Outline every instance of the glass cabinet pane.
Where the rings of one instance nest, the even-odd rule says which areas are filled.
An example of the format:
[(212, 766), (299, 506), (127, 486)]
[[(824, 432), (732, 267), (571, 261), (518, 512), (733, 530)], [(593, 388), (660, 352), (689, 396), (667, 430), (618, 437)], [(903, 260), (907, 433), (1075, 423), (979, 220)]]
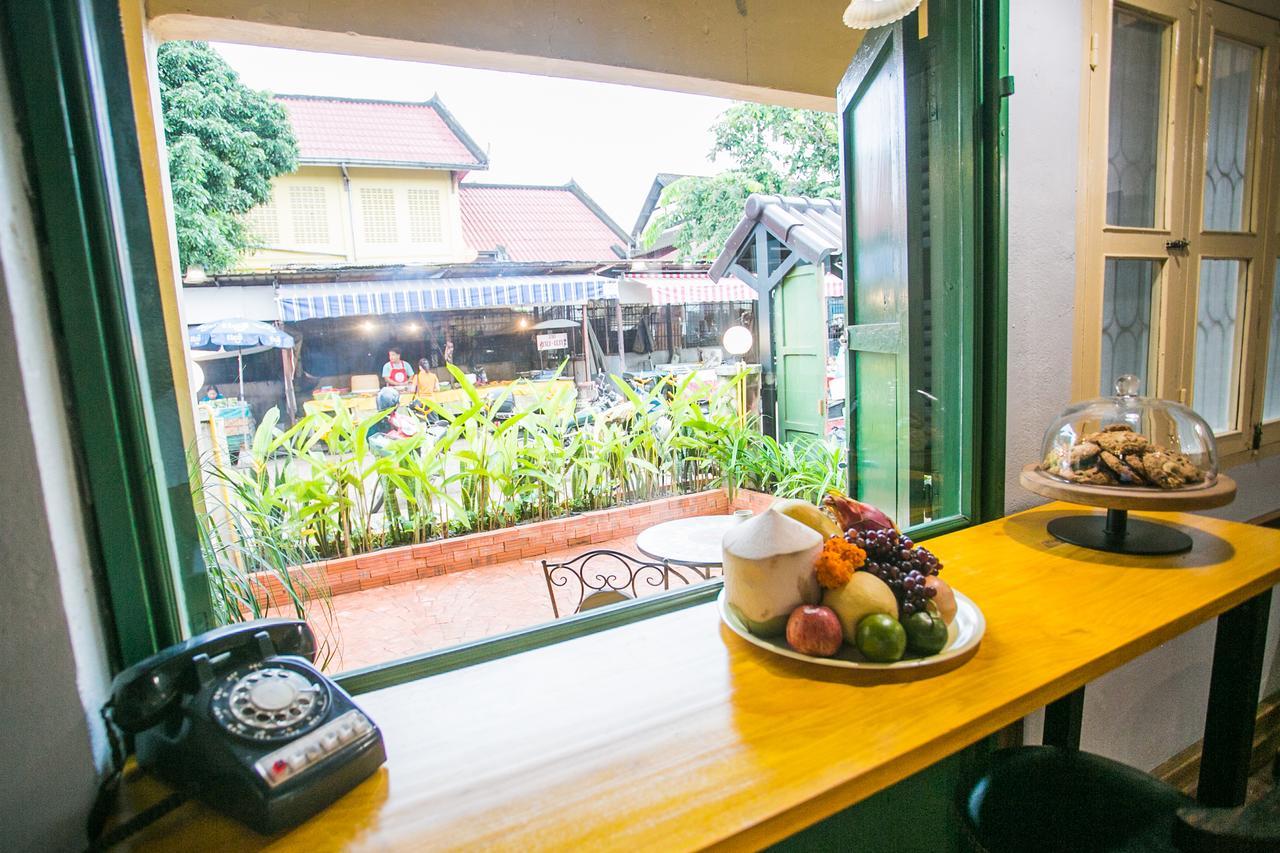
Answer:
[(1248, 165), (1251, 151), (1250, 134), (1251, 115), (1256, 95), (1256, 80), (1261, 50), (1217, 35), (1214, 39), (1211, 63), (1212, 69), (1203, 198), (1203, 228), (1212, 231), (1239, 231), (1247, 229), (1248, 183)]
[(1113, 395), (1115, 379), (1125, 374), (1133, 374), (1141, 380), (1143, 393), (1153, 393), (1148, 387), (1148, 377), (1153, 297), (1160, 270), (1160, 262), (1154, 260), (1107, 258), (1105, 263), (1102, 323), (1100, 390), (1101, 395)]
[(1108, 160), (1106, 221), (1110, 226), (1153, 227), (1159, 224), (1159, 175), (1162, 170), (1161, 133), (1165, 94), (1165, 47), (1168, 25), (1121, 9), (1114, 11), (1109, 102)]
[(1264, 401), (1263, 419), (1267, 421), (1280, 419), (1280, 259), (1277, 260), (1269, 317), (1268, 353), (1266, 371), (1266, 387)]
[(1234, 411), (1238, 316), (1245, 261), (1204, 258), (1201, 262), (1198, 299), (1193, 406), (1216, 432), (1226, 430), (1233, 425)]

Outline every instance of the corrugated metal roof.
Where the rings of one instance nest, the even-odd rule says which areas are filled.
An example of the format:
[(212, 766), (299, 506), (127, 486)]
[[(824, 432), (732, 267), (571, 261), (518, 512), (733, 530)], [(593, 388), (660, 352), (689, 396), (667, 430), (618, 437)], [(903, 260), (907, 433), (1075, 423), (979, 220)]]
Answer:
[(624, 256), (629, 237), (574, 182), (561, 186), (538, 186), (495, 184), (461, 184), (459, 196), (464, 236), (469, 246), (481, 252), (497, 252), (511, 261), (615, 261)]
[(304, 163), (340, 163), (382, 165), (427, 166), (457, 170), (487, 169), (488, 158), (436, 97), (424, 102), (397, 102), (295, 95), (278, 95), (274, 98), (286, 109), (298, 143), (300, 161)]
[(725, 248), (712, 264), (709, 274), (713, 280), (721, 278), (757, 225), (762, 223), (768, 231), (805, 261), (816, 264), (828, 256), (842, 253), (843, 208), (839, 200), (753, 194), (748, 197), (744, 207), (744, 217), (735, 228), (726, 242)]

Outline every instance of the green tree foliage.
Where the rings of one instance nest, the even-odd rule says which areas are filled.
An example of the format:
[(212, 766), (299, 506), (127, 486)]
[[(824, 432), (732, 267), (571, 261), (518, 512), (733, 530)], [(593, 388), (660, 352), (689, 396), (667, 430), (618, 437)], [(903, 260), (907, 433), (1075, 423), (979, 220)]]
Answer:
[(706, 260), (715, 257), (742, 216), (746, 198), (752, 193), (777, 194), (829, 198), (839, 197), (839, 157), (835, 116), (830, 113), (740, 102), (724, 112), (711, 128), (714, 136), (712, 158), (725, 157), (733, 164), (728, 170), (712, 177), (685, 177), (667, 186), (659, 200), (659, 211), (650, 222), (641, 238), (644, 244), (651, 247), (665, 231), (676, 229), (675, 244), (682, 260)]
[(255, 245), (243, 218), (250, 209), (270, 199), (272, 178), (297, 168), (297, 146), (285, 110), (265, 93), (246, 87), (235, 72), (207, 43), (175, 41), (161, 44), (157, 57), (164, 128), (168, 149), (170, 178), (175, 207), (176, 228), (181, 269), (197, 264), (212, 274), (227, 269)]

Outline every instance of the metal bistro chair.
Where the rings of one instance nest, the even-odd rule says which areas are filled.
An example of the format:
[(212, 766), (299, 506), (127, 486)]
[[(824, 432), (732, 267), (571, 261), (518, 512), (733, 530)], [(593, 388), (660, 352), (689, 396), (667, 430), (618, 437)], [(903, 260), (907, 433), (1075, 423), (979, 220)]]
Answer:
[(560, 608), (556, 593), (557, 588), (569, 590), (569, 598), (576, 589), (578, 599), (572, 613), (578, 613), (636, 598), (639, 590), (669, 589), (671, 571), (667, 563), (646, 561), (621, 552), (606, 550), (592, 550), (562, 563), (553, 563), (543, 560), (542, 565), (555, 618), (560, 618)]

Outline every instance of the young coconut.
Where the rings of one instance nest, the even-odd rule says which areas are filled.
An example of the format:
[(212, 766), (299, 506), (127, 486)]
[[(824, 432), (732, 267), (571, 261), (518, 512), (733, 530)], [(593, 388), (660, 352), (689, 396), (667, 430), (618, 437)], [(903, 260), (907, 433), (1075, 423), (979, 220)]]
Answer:
[(759, 636), (781, 635), (792, 611), (802, 604), (817, 604), (822, 597), (813, 565), (822, 547), (823, 537), (811, 528), (771, 508), (767, 511), (730, 528), (722, 540), (725, 595), (729, 606), (733, 608), (750, 632)]

